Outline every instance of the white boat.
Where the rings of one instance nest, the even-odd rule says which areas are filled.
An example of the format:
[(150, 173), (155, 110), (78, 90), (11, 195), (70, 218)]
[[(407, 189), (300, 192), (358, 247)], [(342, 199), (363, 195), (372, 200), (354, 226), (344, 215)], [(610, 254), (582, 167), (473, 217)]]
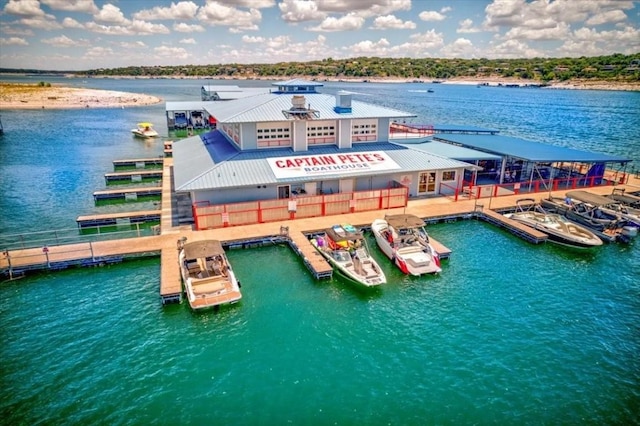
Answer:
[(311, 239), (312, 245), (325, 257), (335, 270), (347, 280), (367, 287), (371, 287), (386, 283), (386, 276), (376, 261), (370, 255), (364, 236), (351, 225), (337, 225), (325, 230), (324, 234)]
[(183, 283), (189, 304), (193, 310), (200, 310), (238, 302), (242, 297), (239, 284), (219, 240), (206, 240), (183, 244), (179, 240), (180, 248), (179, 261)]
[(424, 227), (424, 221), (415, 215), (407, 214), (388, 215), (383, 219), (374, 220), (371, 227), (378, 245), (385, 255), (390, 258), (403, 273), (417, 276), (425, 274), (433, 274), (441, 272), (440, 259), (435, 249), (430, 244), (428, 235)]
[(138, 123), (136, 128), (131, 130), (131, 131), (135, 136), (143, 138), (152, 138), (160, 136), (157, 131), (153, 129), (153, 124), (148, 122), (142, 122)]
[(550, 213), (535, 204), (535, 200), (531, 199), (517, 200), (517, 211), (513, 213), (508, 213), (504, 215), (506, 217), (540, 231), (548, 235), (548, 241), (565, 246), (581, 249), (587, 249), (603, 245), (603, 241), (592, 231), (569, 220), (564, 216), (554, 213)]

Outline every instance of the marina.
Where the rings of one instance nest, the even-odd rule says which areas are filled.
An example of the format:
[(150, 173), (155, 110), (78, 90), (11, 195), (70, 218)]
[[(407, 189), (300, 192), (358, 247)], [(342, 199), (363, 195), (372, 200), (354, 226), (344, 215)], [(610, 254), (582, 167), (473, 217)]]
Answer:
[[(451, 249), (451, 256), (437, 276), (411, 277), (402, 274), (371, 244), (389, 283), (364, 292), (334, 276), (317, 279), (282, 235), (286, 226), (291, 239), (306, 244), (307, 234), (344, 220), (360, 227), (371, 223), (372, 215), (366, 212), (323, 218), (286, 220), (194, 232), (171, 206), (172, 197), (162, 197), (161, 234), (123, 239), (122, 253), (132, 249), (132, 241), (145, 239), (160, 251), (120, 256), (122, 262), (50, 272), (45, 265), (3, 285), (2, 324), (8, 343), (2, 346), (4, 387), (2, 394), (9, 422), (19, 424), (49, 421), (79, 424), (143, 422), (205, 422), (213, 417), (224, 423), (350, 423), (455, 424), (565, 423), (632, 424), (635, 420), (638, 342), (635, 333), (638, 318), (637, 241), (629, 245), (607, 244), (590, 253), (575, 253), (547, 243), (533, 244), (483, 220), (479, 210), (500, 212), (512, 209), (516, 195), (477, 198), (418, 197), (389, 213), (413, 213), (424, 219), (431, 237)], [(108, 171), (114, 158), (146, 158), (162, 153), (162, 143), (131, 142), (130, 123), (144, 119), (162, 124), (164, 108), (106, 111), (92, 108), (65, 112), (50, 122), (41, 118), (44, 112), (1, 112), (4, 126), (1, 175), (11, 191), (3, 200), (3, 234), (18, 234), (40, 229), (72, 228), (83, 238), (115, 238), (107, 233), (99, 237), (78, 232), (75, 216), (96, 211), (90, 193), (103, 187), (102, 171)], [(638, 104), (629, 94), (575, 91), (517, 92), (440, 85), (428, 102), (403, 89), (421, 86), (340, 83), (338, 89), (373, 92), (377, 99), (424, 114), (424, 121), (476, 122), (508, 133), (636, 157)], [(224, 248), (242, 284), (243, 300), (216, 313), (193, 313), (186, 302), (160, 304), (159, 280), (172, 280), (180, 295), (177, 242), (183, 235), (192, 241), (204, 238), (238, 240)], [(96, 85), (171, 95), (174, 99), (201, 86), (200, 82), (157, 80), (95, 80)], [(605, 195), (620, 187), (628, 194), (638, 193), (637, 180), (588, 190)], [(59, 248), (43, 237), (35, 249), (44, 263), (43, 243), (55, 252)], [(58, 123), (89, 123), (71, 131)], [(47, 137), (33, 138), (33, 129), (46, 129)], [(87, 242), (79, 247), (90, 260), (91, 252)], [(565, 196), (563, 185), (551, 194)], [(370, 244), (374, 242), (368, 229), (364, 230)], [(250, 236), (269, 236), (263, 242)]]

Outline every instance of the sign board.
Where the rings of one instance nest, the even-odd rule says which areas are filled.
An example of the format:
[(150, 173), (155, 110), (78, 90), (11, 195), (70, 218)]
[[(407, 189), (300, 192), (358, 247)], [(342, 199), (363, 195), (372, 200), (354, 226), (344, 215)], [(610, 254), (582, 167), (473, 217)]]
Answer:
[(280, 179), (291, 178), (328, 176), (337, 174), (341, 175), (353, 173), (372, 172), (379, 172), (400, 169), (400, 166), (383, 151), (370, 151), (366, 152), (356, 152), (340, 154), (325, 154), (268, 158), (266, 158), (276, 178)]

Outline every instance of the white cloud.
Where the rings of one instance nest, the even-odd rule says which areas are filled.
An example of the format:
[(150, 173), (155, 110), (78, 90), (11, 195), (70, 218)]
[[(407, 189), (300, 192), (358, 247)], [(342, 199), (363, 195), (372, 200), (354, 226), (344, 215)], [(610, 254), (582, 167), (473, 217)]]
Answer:
[(91, 58), (102, 59), (111, 57), (115, 54), (112, 48), (100, 46), (96, 46), (89, 49), (84, 53), (87, 58)]
[(198, 5), (191, 1), (182, 1), (174, 4), (173, 1), (169, 7), (162, 7), (158, 6), (151, 9), (140, 11), (131, 15), (134, 19), (147, 20), (187, 20), (194, 19), (198, 10)]
[(69, 28), (80, 29), (84, 28), (83, 24), (80, 23), (74, 19), (69, 17), (65, 17), (62, 22), (62, 26), (65, 28)]
[(438, 33), (434, 30), (430, 30), (426, 32), (419, 34), (414, 34), (410, 36), (411, 42), (415, 45), (420, 46), (425, 49), (431, 49), (438, 48), (444, 45), (444, 39), (442, 34)]
[(45, 13), (40, 7), (40, 3), (36, 0), (11, 0), (4, 6), (4, 12), (8, 14), (29, 17), (44, 17)]
[(173, 26), (173, 30), (177, 32), (186, 33), (205, 32), (205, 28), (200, 25), (196, 24), (188, 24), (181, 22), (179, 23), (175, 23)]
[(55, 30), (63, 28), (59, 23), (52, 19), (49, 19), (45, 17), (34, 17), (30, 18), (19, 19), (19, 23), (33, 28), (44, 30)]
[(457, 30), (455, 31), (458, 33), (477, 33), (482, 31), (481, 29), (473, 26), (473, 21), (470, 19), (466, 19), (464, 20), (459, 22), (459, 26)]
[(372, 28), (380, 30), (391, 29), (416, 29), (416, 24), (411, 21), (404, 21), (392, 15), (388, 15), (375, 18)]
[(26, 46), (30, 44), (25, 40), (25, 39), (17, 37), (11, 37), (9, 38), (0, 38), (0, 45), (5, 45), (5, 46), (9, 45)]
[(129, 21), (124, 17), (124, 15), (121, 10), (117, 7), (111, 4), (107, 3), (102, 8), (99, 12), (93, 15), (94, 18), (97, 22), (109, 24), (125, 24)]
[(465, 38), (457, 38), (454, 42), (443, 47), (440, 51), (441, 56), (444, 57), (454, 58), (457, 57), (474, 57), (475, 49), (473, 43), (469, 40)]
[(610, 23), (615, 23), (624, 21), (627, 19), (627, 15), (621, 10), (612, 10), (590, 17), (586, 22), (587, 25), (592, 25), (592, 26), (605, 24)]
[(318, 26), (309, 28), (310, 31), (337, 32), (338, 31), (351, 31), (359, 29), (363, 26), (366, 19), (351, 13), (339, 18), (332, 17), (328, 17), (321, 22)]
[(257, 24), (262, 20), (262, 14), (258, 9), (252, 8), (248, 11), (245, 11), (223, 5), (216, 1), (212, 1), (200, 8), (197, 18), (211, 26), (221, 25), (225, 26), (234, 27), (239, 30), (258, 30)]
[(40, 0), (42, 4), (49, 6), (52, 10), (58, 10), (78, 12), (84, 12), (89, 14), (93, 14), (99, 11), (93, 0)]
[(147, 47), (145, 43), (141, 41), (136, 41), (132, 42), (121, 42), (117, 45), (126, 49), (136, 49), (145, 48)]
[(160, 46), (155, 48), (154, 49), (154, 55), (161, 57), (176, 59), (185, 59), (190, 56), (186, 49), (180, 47)]
[(197, 43), (195, 39), (193, 38), (189, 38), (185, 39), (182, 39), (178, 42), (181, 44), (196, 45)]
[(439, 12), (435, 11), (423, 11), (418, 15), (421, 20), (429, 22), (432, 21), (441, 21), (447, 18), (446, 17), (446, 16)]
[(169, 34), (170, 32), (168, 28), (162, 24), (155, 24), (145, 21), (135, 20), (131, 23), (130, 27), (133, 33), (138, 35), (161, 34)]
[(496, 45), (491, 48), (486, 56), (494, 58), (516, 59), (519, 58), (530, 58), (542, 56), (540, 51), (533, 49), (527, 44), (517, 40), (508, 40), (500, 44)]
[(87, 47), (91, 45), (90, 41), (83, 39), (72, 39), (64, 35), (60, 35), (62, 36), (46, 39), (40, 40), (44, 43), (57, 47), (69, 48), (70, 47)]
[(349, 57), (350, 56), (377, 56), (382, 54), (391, 44), (385, 39), (383, 38), (375, 42), (367, 40), (359, 42), (355, 44), (347, 46), (342, 49), (350, 53)]
[(511, 29), (499, 38), (505, 40), (515, 39), (516, 40), (558, 40), (565, 39), (568, 35), (570, 31), (569, 26), (565, 23), (557, 23), (549, 22), (537, 28), (533, 25), (530, 27), (516, 27)]
[(7, 35), (27, 37), (33, 36), (34, 32), (30, 28), (18, 27), (4, 25), (0, 27), (0, 34)]
[(315, 1), (297, 0), (284, 0), (278, 4), (281, 14), (282, 19), (286, 22), (320, 21), (326, 17), (326, 13), (318, 10), (318, 6)]

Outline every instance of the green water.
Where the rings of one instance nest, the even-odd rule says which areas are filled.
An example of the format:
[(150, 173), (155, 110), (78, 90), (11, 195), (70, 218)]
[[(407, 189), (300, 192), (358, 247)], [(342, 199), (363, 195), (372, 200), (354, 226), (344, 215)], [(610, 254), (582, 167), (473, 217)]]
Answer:
[(384, 268), (390, 283), (370, 292), (336, 280), (316, 281), (287, 245), (229, 251), (229, 258), (242, 284), (243, 301), (218, 312), (194, 314), (186, 304), (162, 307), (159, 303), (159, 259), (132, 261), (109, 267), (45, 274), (4, 284), (0, 306), (2, 374), (1, 415), (4, 424), (265, 424), (637, 424), (639, 364), (640, 285), (637, 281), (640, 259), (637, 248), (608, 244), (590, 255), (567, 252), (551, 245), (533, 246), (483, 223), (472, 220), (430, 226), (431, 234), (454, 251), (439, 276), (405, 277), (376, 249), (372, 252)]

